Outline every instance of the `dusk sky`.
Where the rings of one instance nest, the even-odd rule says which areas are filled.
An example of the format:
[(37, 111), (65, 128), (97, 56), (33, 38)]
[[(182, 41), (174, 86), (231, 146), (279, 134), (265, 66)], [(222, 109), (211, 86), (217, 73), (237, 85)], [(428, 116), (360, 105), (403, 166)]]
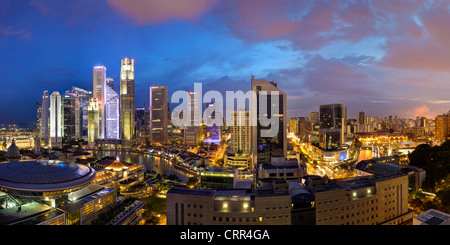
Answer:
[(225, 91), (250, 90), (251, 77), (277, 82), (279, 88), (288, 94), (288, 117), (309, 116), (309, 111), (318, 111), (320, 104), (342, 103), (348, 107), (348, 118), (357, 118), (358, 111), (364, 111), (367, 116), (385, 117), (391, 115), (413, 118), (419, 115), (431, 118), (450, 110), (450, 7), (448, 1), (411, 1), (389, 0), (357, 1), (335, 0), (323, 1), (287, 0), (55, 0), (0, 0), (0, 69), (1, 74), (0, 105), (2, 123), (34, 123), (36, 118), (36, 101), (41, 99), (44, 90), (64, 92), (74, 86), (92, 91), (92, 67), (98, 65), (107, 66), (107, 76), (115, 78), (115, 88), (119, 88), (120, 60), (125, 57), (135, 58), (136, 86), (136, 106), (149, 105), (149, 85), (168, 85), (169, 97), (177, 90), (194, 90), (193, 82), (203, 82), (203, 91), (214, 90)]

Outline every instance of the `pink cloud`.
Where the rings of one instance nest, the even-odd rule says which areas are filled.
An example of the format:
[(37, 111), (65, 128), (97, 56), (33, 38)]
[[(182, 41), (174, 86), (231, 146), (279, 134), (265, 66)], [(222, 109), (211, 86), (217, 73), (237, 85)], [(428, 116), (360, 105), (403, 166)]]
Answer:
[(418, 27), (410, 17), (410, 22), (404, 22), (397, 28), (399, 40), (388, 43), (386, 48), (388, 52), (382, 64), (386, 66), (399, 69), (410, 70), (437, 71), (443, 71), (448, 72), (450, 67), (450, 48), (448, 45), (450, 42), (450, 32), (448, 28), (450, 21), (450, 14), (443, 8), (435, 5), (428, 10), (416, 14), (423, 24), (423, 27)]
[(200, 15), (216, 2), (218, 0), (166, 0), (162, 1), (158, 0), (108, 0), (108, 4), (115, 9), (124, 15), (133, 19), (138, 25), (158, 23), (174, 19), (192, 20), (194, 18)]

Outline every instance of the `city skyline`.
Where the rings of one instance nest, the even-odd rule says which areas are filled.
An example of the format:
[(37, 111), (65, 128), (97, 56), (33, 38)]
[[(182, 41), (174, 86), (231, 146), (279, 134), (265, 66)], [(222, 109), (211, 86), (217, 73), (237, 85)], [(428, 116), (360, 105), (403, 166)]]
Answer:
[(359, 111), (364, 111), (366, 116), (386, 117), (391, 114), (412, 119), (419, 115), (433, 118), (450, 110), (450, 102), (446, 92), (450, 87), (446, 82), (450, 65), (449, 48), (445, 46), (450, 37), (446, 24), (450, 21), (448, 9), (443, 3), (416, 1), (373, 1), (352, 3), (348, 1), (167, 1), (139, 1), (127, 2), (119, 0), (99, 1), (15, 1), (3, 0), (0, 4), (0, 50), (4, 56), (1, 62), (3, 74), (0, 107), (3, 112), (0, 123), (35, 123), (35, 100), (41, 100), (43, 90), (64, 92), (73, 86), (92, 91), (92, 66), (106, 66), (108, 76), (114, 79), (116, 88), (120, 85), (120, 60), (127, 56), (136, 60), (136, 95), (135, 106), (149, 105), (149, 86), (167, 86), (169, 98), (175, 90), (192, 90), (194, 82), (202, 82), (205, 91), (250, 90), (252, 76), (274, 82), (287, 94), (287, 117), (309, 116), (310, 111), (319, 111), (319, 105), (344, 103), (348, 109), (348, 118), (358, 118)]

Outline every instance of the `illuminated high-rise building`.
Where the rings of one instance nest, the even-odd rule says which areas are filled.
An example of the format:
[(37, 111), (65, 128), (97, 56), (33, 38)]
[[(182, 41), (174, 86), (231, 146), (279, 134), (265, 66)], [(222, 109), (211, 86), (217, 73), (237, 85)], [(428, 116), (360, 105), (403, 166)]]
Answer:
[(120, 114), (119, 102), (120, 98), (118, 93), (111, 88), (110, 86), (106, 86), (105, 115), (106, 121), (106, 125), (105, 129), (106, 133), (106, 138), (109, 139), (119, 139), (120, 137), (120, 126), (119, 128), (120, 120)]
[(105, 127), (106, 123), (105, 116), (105, 109), (106, 87), (106, 68), (103, 66), (94, 66), (93, 69), (93, 97), (97, 99), (99, 112), (99, 138), (105, 138)]
[(121, 60), (120, 85), (120, 129), (121, 139), (125, 141), (130, 141), (134, 138), (135, 130), (135, 80), (134, 63), (134, 59), (125, 58)]
[(188, 99), (187, 97), (188, 105), (187, 111), (190, 115), (190, 121), (184, 131), (184, 137), (185, 145), (190, 146), (197, 146), (200, 142), (201, 138), (200, 137), (200, 131), (201, 119), (194, 115), (197, 111), (198, 112), (199, 104), (199, 94), (195, 92), (189, 92), (187, 93)]
[[(270, 163), (272, 157), (278, 157), (287, 158), (287, 152), (286, 111), (286, 94), (277, 87), (277, 83), (273, 82), (269, 82), (263, 79), (255, 79), (252, 75), (251, 81), (252, 91), (256, 92), (252, 98), (252, 108), (256, 111), (257, 125), (252, 127), (252, 142), (253, 164), (260, 163)], [(266, 126), (261, 125), (261, 119), (264, 117), (270, 119), (274, 124)], [(264, 105), (263, 100), (267, 98), (265, 112), (259, 110), (263, 108), (260, 104)], [(262, 96), (261, 92), (266, 92), (268, 96)], [(267, 135), (263, 135), (263, 131), (268, 133)], [(273, 98), (279, 102), (272, 101)]]
[(49, 142), (49, 114), (50, 100), (49, 96), (48, 91), (44, 91), (42, 98), (41, 108), (40, 125), (40, 130), (41, 144), (48, 146)]
[(107, 77), (106, 80), (106, 86), (111, 87), (109, 88), (114, 89), (114, 79), (110, 77)]
[(92, 98), (89, 100), (88, 113), (88, 142), (91, 144), (95, 142), (95, 140), (99, 138), (99, 109), (98, 102), (96, 98)]
[(168, 138), (168, 112), (167, 114), (168, 108), (168, 101), (167, 86), (151, 86), (150, 89), (150, 141), (153, 145), (153, 143), (167, 144)]
[(75, 102), (74, 100), (75, 106), (74, 104), (75, 116), (75, 138), (87, 140), (88, 130), (88, 110), (89, 100), (92, 96), (92, 92), (73, 86), (70, 92), (71, 95), (74, 96)]
[(37, 136), (36, 138), (40, 139), (40, 134), (41, 120), (42, 106), (42, 102), (38, 100), (36, 103), (36, 128)]
[(241, 154), (249, 155), (252, 153), (251, 134), (251, 129), (250, 122), (249, 111), (233, 111), (232, 116), (234, 120), (234, 125), (228, 127), (230, 135), (229, 152), (235, 154)]
[(59, 92), (56, 91), (51, 94), (49, 99), (50, 103), (49, 112), (49, 123), (50, 145), (52, 147), (62, 147), (62, 141), (64, 133), (64, 116), (63, 118), (64, 113), (63, 109), (64, 109), (62, 102), (62, 98)]
[(71, 139), (75, 139), (75, 109), (78, 104), (76, 103), (77, 101), (77, 97), (75, 94), (71, 94), (70, 91), (66, 91), (66, 92), (62, 98), (63, 102), (64, 112), (63, 116), (64, 124), (64, 131), (63, 140), (66, 142), (70, 141)]
[(448, 140), (450, 137), (450, 132), (449, 128), (450, 124), (450, 111), (447, 113), (442, 113), (438, 115), (435, 119), (435, 140), (440, 141)]
[(359, 124), (365, 124), (365, 114), (362, 110), (360, 113), (359, 111)]
[(347, 111), (346, 105), (338, 104), (330, 104), (326, 105), (320, 105), (320, 121), (319, 140), (319, 144), (323, 149), (330, 150), (337, 149), (342, 147), (344, 143), (346, 135)]

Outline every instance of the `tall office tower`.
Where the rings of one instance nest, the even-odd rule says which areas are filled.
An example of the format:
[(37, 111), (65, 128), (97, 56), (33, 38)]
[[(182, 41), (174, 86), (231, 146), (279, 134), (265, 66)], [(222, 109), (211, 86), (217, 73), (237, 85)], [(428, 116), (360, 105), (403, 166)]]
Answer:
[(62, 141), (64, 134), (64, 119), (63, 117), (64, 113), (64, 109), (61, 96), (59, 92), (56, 91), (51, 94), (49, 99), (50, 103), (49, 112), (50, 112), (49, 119), (49, 125), (50, 143), (51, 147), (62, 147)]
[(98, 102), (96, 98), (91, 98), (89, 102), (88, 111), (88, 142), (91, 144), (95, 142), (95, 140), (99, 138), (99, 109)]
[(199, 106), (199, 97), (200, 95), (194, 92), (188, 92), (188, 106), (187, 111), (190, 115), (190, 121), (184, 131), (184, 137), (185, 145), (190, 146), (197, 146), (200, 142), (200, 125), (202, 121), (201, 118), (196, 117), (195, 114), (198, 110)]
[(168, 99), (167, 86), (150, 86), (150, 109), (149, 113), (150, 117), (150, 140), (151, 144), (158, 143), (163, 144), (167, 144), (168, 140), (168, 124), (169, 120), (167, 110), (168, 112)]
[(103, 139), (104, 137), (105, 139), (105, 127), (106, 123), (105, 116), (105, 109), (106, 87), (106, 68), (103, 66), (94, 66), (93, 71), (93, 97), (97, 99), (99, 112), (99, 138)]
[(88, 113), (89, 99), (92, 98), (92, 91), (88, 91), (84, 89), (72, 86), (72, 90), (68, 93), (75, 97), (75, 138), (87, 140), (88, 130)]
[(121, 139), (125, 141), (130, 141), (134, 138), (135, 128), (135, 79), (134, 64), (134, 60), (129, 58), (125, 58), (121, 60), (120, 85), (120, 129)]
[[(287, 144), (286, 121), (287, 121), (286, 114), (286, 94), (277, 87), (277, 83), (267, 81), (263, 79), (255, 79), (252, 74), (251, 81), (252, 91), (256, 92), (252, 97), (252, 108), (256, 109), (257, 126), (252, 127), (252, 143), (253, 163), (271, 163), (271, 157), (280, 157), (287, 158)], [(273, 125), (265, 126), (261, 125), (261, 118), (276, 119), (272, 122), (279, 125)], [(265, 108), (265, 112), (259, 110), (263, 107), (259, 105), (266, 99), (267, 108)], [(271, 137), (264, 137), (263, 130), (271, 135), (276, 135)], [(273, 95), (277, 96), (278, 102), (272, 100)], [(263, 91), (267, 92), (267, 96), (260, 96)], [(272, 131), (278, 129), (276, 133)]]
[(314, 124), (315, 124), (319, 123), (320, 119), (319, 112), (310, 112), (310, 122)]
[(92, 92), (73, 86), (72, 85), (72, 90), (68, 92), (73, 98), (74, 107), (75, 113), (75, 139), (82, 139), (87, 140), (88, 130), (88, 110), (89, 100), (92, 96)]
[(107, 86), (114, 90), (114, 79), (110, 77), (107, 77), (106, 80), (106, 86)]
[(234, 125), (228, 127), (230, 135), (230, 141), (229, 145), (230, 153), (237, 154), (241, 154), (250, 155), (252, 152), (251, 134), (252, 130), (251, 129), (250, 122), (249, 111), (245, 111), (241, 110), (242, 111), (233, 111), (231, 116), (233, 117), (234, 121)]
[(64, 124), (64, 131), (63, 140), (66, 142), (70, 141), (71, 139), (75, 139), (75, 115), (76, 99), (77, 101), (76, 95), (74, 95), (70, 94), (70, 91), (66, 91), (66, 93), (63, 97), (63, 102), (64, 112), (63, 116)]
[(327, 150), (337, 149), (341, 147), (345, 141), (346, 131), (347, 113), (347, 109), (345, 105), (339, 104), (330, 104), (326, 105), (320, 105), (320, 120), (319, 141), (319, 145), (323, 148)]
[(105, 90), (106, 97), (105, 98), (105, 134), (106, 134), (105, 138), (110, 139), (120, 139), (120, 108), (119, 104), (120, 98), (119, 94), (110, 87), (106, 85)]
[(135, 109), (135, 137), (139, 142), (143, 144), (147, 144), (149, 141), (149, 133), (150, 125), (149, 118), (150, 114), (149, 109), (145, 107), (145, 103), (144, 102), (144, 107), (139, 107)]
[(38, 100), (36, 103), (36, 131), (37, 133), (36, 138), (40, 138), (40, 134), (41, 120), (42, 106), (42, 102)]
[(450, 111), (447, 113), (442, 113), (438, 115), (435, 119), (435, 140), (441, 141), (439, 140), (445, 140), (449, 139), (450, 131), (449, 133), (450, 119)]
[(40, 132), (41, 142), (44, 146), (48, 146), (49, 144), (49, 119), (50, 113), (49, 115), (50, 100), (49, 96), (48, 91), (44, 91), (42, 98), (42, 100), (41, 121)]
[(359, 124), (365, 124), (365, 114), (362, 110), (360, 113), (359, 111)]

